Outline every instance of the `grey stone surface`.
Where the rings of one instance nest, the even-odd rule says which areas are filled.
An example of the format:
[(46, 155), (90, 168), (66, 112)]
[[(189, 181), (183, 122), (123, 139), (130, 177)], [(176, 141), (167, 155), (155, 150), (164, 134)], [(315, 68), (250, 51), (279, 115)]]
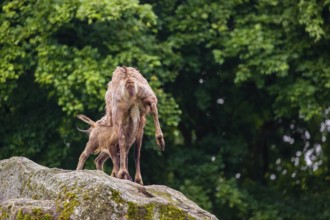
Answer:
[(215, 216), (204, 210), (188, 199), (181, 193), (168, 187), (159, 185), (141, 186), (137, 184), (126, 180), (122, 180), (111, 177), (101, 171), (92, 170), (72, 171), (53, 168), (49, 168), (39, 165), (28, 159), (23, 157), (14, 157), (0, 161), (0, 219), (80, 219), (78, 220), (108, 219), (217, 219)]

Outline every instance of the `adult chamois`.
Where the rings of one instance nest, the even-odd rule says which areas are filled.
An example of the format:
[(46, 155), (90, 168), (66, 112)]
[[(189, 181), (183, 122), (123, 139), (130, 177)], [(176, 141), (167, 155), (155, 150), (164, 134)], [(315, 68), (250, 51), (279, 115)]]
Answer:
[[(143, 129), (145, 122), (145, 115), (149, 113), (152, 115), (156, 131), (156, 143), (163, 151), (165, 148), (165, 143), (158, 118), (157, 99), (154, 93), (146, 80), (139, 71), (131, 67), (117, 67), (113, 73), (112, 80), (108, 85), (108, 89), (105, 96), (106, 106), (106, 117), (104, 123), (114, 127), (115, 132), (117, 133), (119, 145), (120, 157), (120, 168), (117, 175), (120, 178), (130, 179), (130, 178), (127, 168), (127, 160), (128, 152), (131, 146), (127, 144), (127, 135), (129, 134), (128, 130), (136, 131), (135, 159), (136, 167), (136, 173), (140, 174), (140, 152), (142, 143)], [(135, 176), (135, 182), (142, 182), (142, 178)], [(133, 128), (139, 128), (137, 130)]]

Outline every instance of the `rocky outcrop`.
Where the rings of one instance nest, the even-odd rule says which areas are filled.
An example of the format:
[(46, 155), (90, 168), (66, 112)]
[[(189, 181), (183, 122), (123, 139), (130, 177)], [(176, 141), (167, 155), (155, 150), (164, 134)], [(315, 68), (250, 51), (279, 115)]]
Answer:
[(130, 181), (117, 179), (109, 176), (103, 172), (94, 170), (72, 171), (54, 168), (48, 168), (37, 164), (23, 157), (12, 157), (12, 158), (0, 161), (0, 219), (71, 219), (88, 220), (96, 219), (98, 220), (109, 219), (216, 219), (216, 217), (200, 208), (195, 203), (188, 199), (181, 193), (168, 187), (159, 185), (141, 186)]

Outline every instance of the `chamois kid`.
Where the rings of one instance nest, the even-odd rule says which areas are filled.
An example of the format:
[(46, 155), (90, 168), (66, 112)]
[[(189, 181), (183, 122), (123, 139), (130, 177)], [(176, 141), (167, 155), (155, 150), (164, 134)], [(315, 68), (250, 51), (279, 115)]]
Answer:
[[(105, 126), (100, 122), (104, 122), (106, 120), (105, 116), (96, 122), (93, 121), (86, 116), (82, 115), (78, 115), (77, 117), (91, 126), (86, 132), (90, 133), (89, 134), (89, 139), (86, 145), (85, 149), (80, 156), (78, 165), (76, 170), (82, 169), (85, 162), (89, 155), (93, 153), (96, 154), (100, 153), (94, 162), (98, 170), (103, 170), (103, 165), (106, 160), (111, 157), (113, 164), (113, 169), (111, 175), (115, 177), (119, 177), (117, 174), (119, 170), (120, 164), (118, 137), (116, 132), (114, 131), (114, 127)], [(134, 115), (139, 115), (138, 108), (133, 108), (129, 111), (131, 116), (127, 119), (129, 120), (124, 129), (126, 137), (126, 145), (130, 147), (135, 141), (137, 146), (141, 146), (142, 142), (143, 132), (145, 124), (145, 116), (143, 115), (140, 116), (140, 120), (138, 124), (133, 123), (132, 118), (137, 117)], [(139, 164), (136, 164), (135, 181), (143, 186), (143, 183)], [(128, 161), (126, 156), (125, 161), (126, 168), (128, 165)], [(132, 180), (128, 172), (127, 174), (127, 179)]]

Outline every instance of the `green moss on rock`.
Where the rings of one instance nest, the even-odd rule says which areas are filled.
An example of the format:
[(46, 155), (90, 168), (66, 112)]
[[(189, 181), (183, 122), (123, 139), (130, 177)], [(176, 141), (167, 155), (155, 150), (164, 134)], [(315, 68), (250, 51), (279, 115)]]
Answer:
[(5, 210), (0, 207), (0, 220), (4, 220), (9, 218), (9, 215), (6, 210)]
[(139, 205), (136, 204), (131, 202), (128, 202), (128, 208), (126, 218), (130, 220), (132, 219), (137, 220), (149, 220), (153, 219), (155, 211), (155, 209), (157, 209), (159, 213), (159, 219), (162, 220), (174, 220), (172, 219), (181, 220), (194, 220), (196, 219), (189, 215), (185, 212), (171, 204), (163, 205), (164, 204), (157, 206), (155, 204)]
[(159, 208), (160, 216), (160, 220), (170, 220), (174, 219), (179, 220), (191, 220), (196, 219), (190, 216), (186, 213), (180, 209), (170, 204), (166, 204), (168, 205), (161, 205)]
[(16, 217), (17, 220), (41, 220), (39, 219), (46, 220), (51, 220), (54, 218), (48, 213), (44, 213), (41, 209), (35, 208), (33, 210), (32, 208), (32, 213), (26, 213), (22, 210), (24, 209), (20, 209), (17, 214)]
[(69, 219), (73, 212), (75, 207), (79, 205), (79, 203), (75, 194), (75, 193), (69, 191), (68, 193), (67, 188), (63, 188), (63, 192), (56, 202), (56, 210), (59, 214), (58, 219), (61, 220), (65, 220)]
[(117, 203), (118, 204), (123, 204), (125, 202), (120, 195), (120, 193), (118, 191), (111, 189), (111, 199)]
[(151, 220), (153, 216), (155, 206), (153, 204), (149, 204), (141, 206), (138, 205), (132, 202), (128, 202), (128, 208), (127, 215), (127, 219), (145, 220)]
[(38, 208), (34, 208), (33, 210), (32, 208), (32, 212), (33, 216), (37, 217), (36, 219), (51, 220), (53, 219), (51, 215), (48, 213), (43, 213), (43, 211), (42, 210)]

